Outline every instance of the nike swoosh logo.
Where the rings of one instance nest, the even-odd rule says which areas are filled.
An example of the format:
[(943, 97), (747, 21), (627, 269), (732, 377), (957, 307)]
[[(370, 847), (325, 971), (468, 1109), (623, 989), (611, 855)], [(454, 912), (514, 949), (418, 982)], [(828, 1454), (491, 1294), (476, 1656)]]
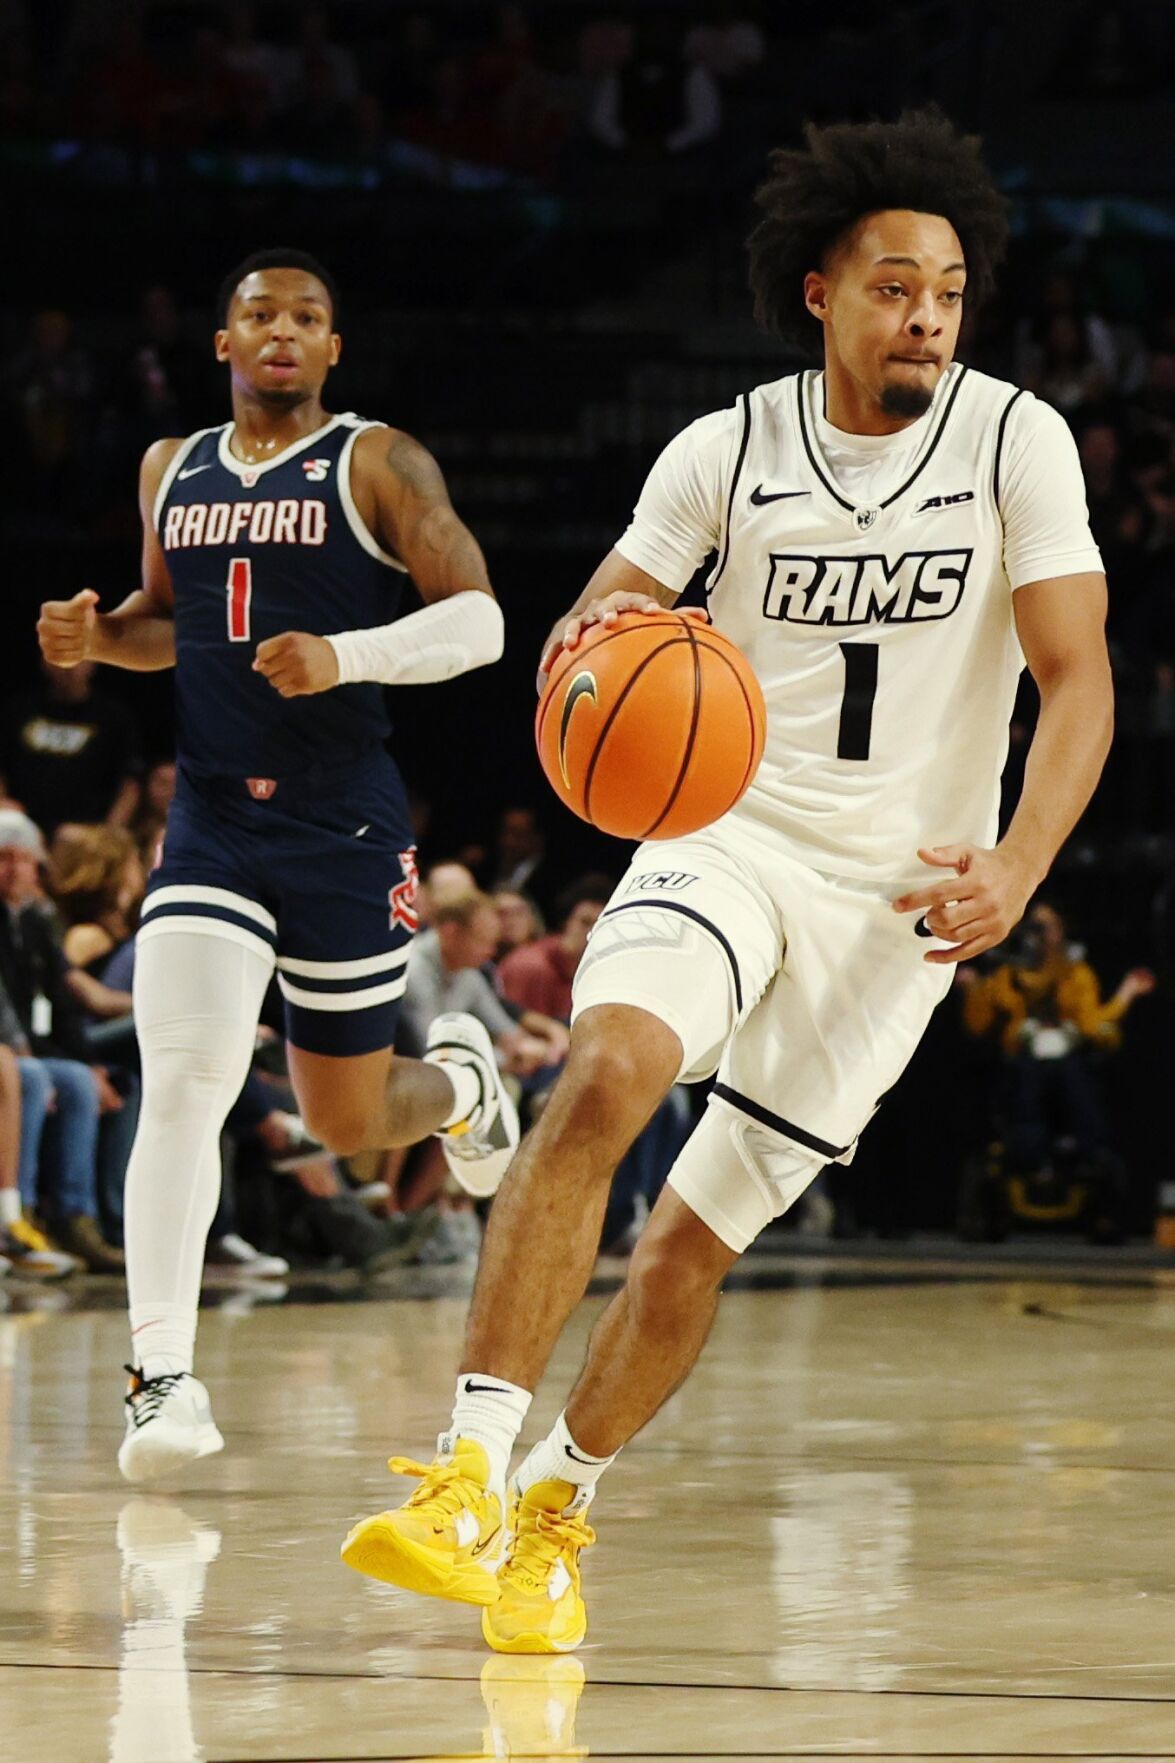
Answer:
[(370, 828), (370, 823), (366, 823), (357, 830), (353, 836), (356, 838), (362, 838)]
[(597, 702), (597, 684), (593, 673), (585, 670), (577, 675), (571, 683), (565, 696), (561, 719), (558, 751), (560, 770), (565, 787), (571, 788), (566, 763), (566, 746), (571, 718), (577, 703), (583, 698), (589, 698), (593, 704)]
[(751, 493), (749, 500), (753, 505), (760, 506), (779, 500), (807, 496), (812, 493), (808, 490), (764, 493), (762, 484), (758, 484)]
[(470, 1554), (470, 1560), (477, 1560), (497, 1540), (501, 1533), (500, 1525), (484, 1539), (472, 1547)]
[(179, 481), (184, 481), (201, 472), (211, 468), (210, 464), (206, 464), (198, 467), (180, 470), (178, 474)]
[(568, 1445), (564, 1445), (565, 1454), (572, 1460), (585, 1466), (594, 1466), (597, 1460), (581, 1456)]
[(928, 926), (925, 918), (921, 918), (914, 926), (915, 934), (921, 937), (929, 939), (933, 938), (935, 934)]
[[(510, 1392), (498, 1386), (466, 1382), (463, 1393), (490, 1393), (506, 1395)], [(435, 1047), (431, 1050), (436, 1051)]]

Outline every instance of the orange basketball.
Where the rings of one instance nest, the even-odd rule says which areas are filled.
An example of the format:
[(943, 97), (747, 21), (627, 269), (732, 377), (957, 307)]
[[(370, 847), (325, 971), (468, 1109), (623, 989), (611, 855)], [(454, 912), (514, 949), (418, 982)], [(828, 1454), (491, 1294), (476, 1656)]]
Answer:
[(536, 740), (544, 771), (559, 798), (578, 815), (605, 833), (629, 839), (671, 839), (697, 830), (719, 818), (739, 800), (755, 775), (765, 743), (765, 709), (760, 687), (746, 659), (728, 638), (696, 619), (675, 612), (654, 614), (623, 612), (612, 626), (592, 625), (575, 649), (558, 654), (536, 711)]

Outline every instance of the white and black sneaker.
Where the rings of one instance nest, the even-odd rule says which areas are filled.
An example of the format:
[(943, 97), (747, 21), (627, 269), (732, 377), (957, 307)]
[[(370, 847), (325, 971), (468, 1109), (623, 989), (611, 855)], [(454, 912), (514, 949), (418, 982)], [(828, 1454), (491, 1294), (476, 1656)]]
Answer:
[(283, 1278), (290, 1273), (290, 1264), (286, 1258), (262, 1252), (237, 1233), (227, 1233), (216, 1238), (208, 1238), (205, 1254), (205, 1273), (215, 1269), (222, 1274), (229, 1274), (252, 1278)]
[(158, 1478), (197, 1459), (223, 1450), (224, 1441), (212, 1417), (207, 1388), (189, 1372), (167, 1373), (147, 1379), (140, 1368), (127, 1366), (131, 1381), (125, 1399), (127, 1414), (125, 1436), (119, 1451), (119, 1470), (128, 1482), (137, 1483)]
[(438, 1016), (429, 1029), (425, 1062), (461, 1064), (474, 1071), (479, 1083), (479, 1098), (467, 1119), (437, 1132), (448, 1168), (465, 1191), (479, 1199), (495, 1194), (519, 1144), (520, 1128), (516, 1109), (499, 1072), (492, 1041), (486, 1028), (471, 1014), (451, 1011)]

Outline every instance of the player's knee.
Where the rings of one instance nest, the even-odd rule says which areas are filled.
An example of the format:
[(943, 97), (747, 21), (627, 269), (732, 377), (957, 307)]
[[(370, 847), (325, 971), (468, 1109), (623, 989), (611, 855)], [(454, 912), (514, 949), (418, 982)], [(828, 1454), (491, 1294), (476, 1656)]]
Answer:
[(210, 1039), (202, 1045), (189, 1029), (186, 1045), (180, 1035), (141, 1033), (140, 1040), (144, 1080), (143, 1105), (157, 1122), (188, 1121), (194, 1114), (227, 1113), (243, 1079), (225, 1045)]
[(303, 1121), (309, 1133), (335, 1155), (347, 1157), (356, 1155), (372, 1147), (372, 1123), (370, 1115), (355, 1109), (353, 1105), (341, 1104), (324, 1099), (305, 1101), (302, 1105)]
[(634, 1118), (644, 1124), (675, 1080), (680, 1060), (680, 1043), (669, 1029), (645, 1013), (623, 1006), (594, 1008), (576, 1023), (564, 1080), (579, 1113), (590, 1115), (595, 1131), (606, 1131), (613, 1122), (619, 1130), (630, 1131)]
[(627, 1282), (629, 1296), (640, 1324), (668, 1323), (681, 1314), (693, 1314), (718, 1289), (734, 1256), (693, 1214), (666, 1229), (654, 1218), (639, 1240), (630, 1263)]

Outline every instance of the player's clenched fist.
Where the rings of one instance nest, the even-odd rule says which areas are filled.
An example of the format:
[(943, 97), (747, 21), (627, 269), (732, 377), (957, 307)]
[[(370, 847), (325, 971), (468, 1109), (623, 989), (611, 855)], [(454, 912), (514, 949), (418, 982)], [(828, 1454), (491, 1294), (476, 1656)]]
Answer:
[(97, 620), (98, 593), (86, 588), (67, 601), (51, 601), (42, 604), (37, 627), (37, 635), (42, 654), (47, 661), (66, 668), (74, 667), (90, 657)]
[(333, 647), (325, 638), (301, 632), (287, 632), (258, 644), (253, 667), (285, 698), (324, 692), (339, 683), (338, 661)]

